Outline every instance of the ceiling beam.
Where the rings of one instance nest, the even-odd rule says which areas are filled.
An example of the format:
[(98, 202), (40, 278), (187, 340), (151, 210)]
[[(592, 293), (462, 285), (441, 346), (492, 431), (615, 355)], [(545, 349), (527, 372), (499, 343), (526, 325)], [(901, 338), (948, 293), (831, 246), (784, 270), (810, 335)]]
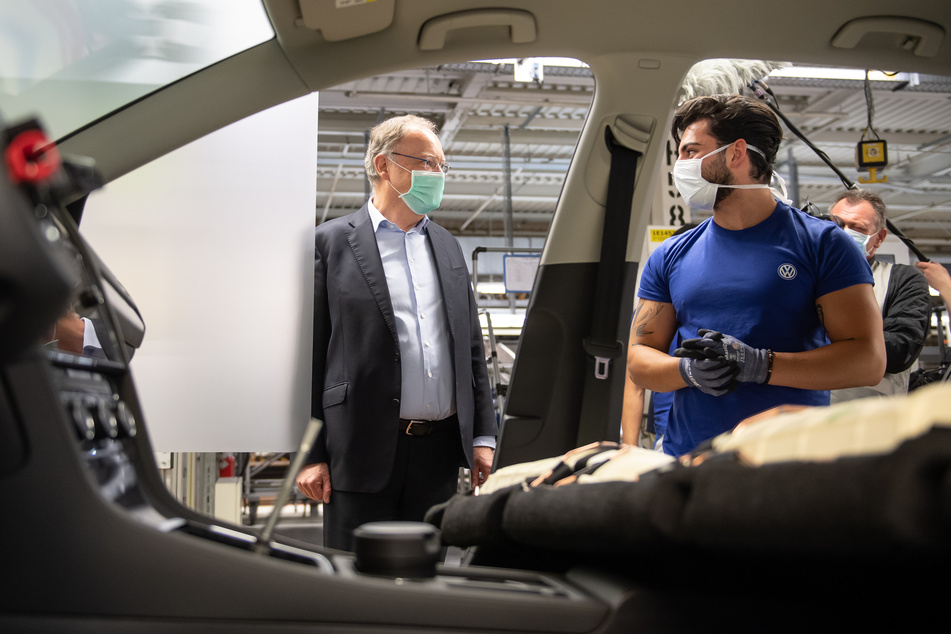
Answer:
[[(471, 106), (469, 101), (456, 103), (441, 129), (439, 135), (441, 144), (445, 147), (450, 144), (468, 119)], [(477, 99), (491, 80), (491, 76), (484, 73), (469, 73), (462, 81), (462, 87), (460, 91), (460, 96), (465, 99)]]

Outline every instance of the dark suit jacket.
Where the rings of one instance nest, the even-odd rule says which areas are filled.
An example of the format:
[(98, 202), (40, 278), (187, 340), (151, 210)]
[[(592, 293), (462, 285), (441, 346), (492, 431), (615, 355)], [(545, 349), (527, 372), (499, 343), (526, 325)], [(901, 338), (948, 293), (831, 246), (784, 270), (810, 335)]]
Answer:
[(927, 281), (919, 270), (912, 265), (894, 264), (891, 270), (887, 291), (882, 304), (883, 323), (886, 354), (886, 373), (899, 373), (911, 367), (918, 358), (922, 350), (930, 328), (931, 308), (931, 299)]
[[(383, 266), (366, 205), (356, 213), (321, 224), (315, 231), (315, 283), (312, 415), (325, 423), (311, 452), (309, 462), (329, 462), (333, 489), (357, 492), (377, 492), (385, 486), (392, 468), (396, 447), (401, 391), (401, 368), (397, 332)], [(497, 434), (497, 424), (491, 398), (480, 326), (465, 259), (458, 243), (445, 229), (430, 221), (427, 229), (448, 316), (456, 390), (455, 398), (464, 455), (471, 469), (473, 437)]]

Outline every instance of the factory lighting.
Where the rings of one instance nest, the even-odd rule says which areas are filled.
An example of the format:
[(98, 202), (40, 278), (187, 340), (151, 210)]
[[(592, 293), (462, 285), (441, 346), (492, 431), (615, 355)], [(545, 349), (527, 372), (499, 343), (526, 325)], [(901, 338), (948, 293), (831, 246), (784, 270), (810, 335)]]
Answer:
[[(799, 66), (789, 66), (777, 69), (770, 73), (770, 77), (798, 78), (803, 79), (825, 79), (842, 80), (865, 81), (865, 69)], [(911, 85), (919, 85), (918, 73), (890, 72), (871, 70), (868, 77), (872, 81), (907, 82)]]

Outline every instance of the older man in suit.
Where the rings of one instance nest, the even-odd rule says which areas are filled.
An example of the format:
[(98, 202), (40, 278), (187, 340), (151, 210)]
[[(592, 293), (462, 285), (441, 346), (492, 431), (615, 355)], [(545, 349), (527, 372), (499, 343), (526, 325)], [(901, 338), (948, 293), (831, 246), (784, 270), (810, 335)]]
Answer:
[(470, 466), (473, 486), (485, 481), (491, 469), (497, 425), (491, 399), (480, 327), (465, 260), (457, 240), (425, 215), (440, 205), (447, 167), (435, 126), (428, 120), (410, 115), (386, 120), (372, 129), (365, 164), (374, 195), (360, 211), (316, 227), (312, 413), (326, 423), (297, 480), (299, 490), (310, 498), (324, 502), (324, 545), (350, 551), (353, 529), (365, 522), (387, 520), (421, 520), (426, 510), (455, 493), (459, 466)]

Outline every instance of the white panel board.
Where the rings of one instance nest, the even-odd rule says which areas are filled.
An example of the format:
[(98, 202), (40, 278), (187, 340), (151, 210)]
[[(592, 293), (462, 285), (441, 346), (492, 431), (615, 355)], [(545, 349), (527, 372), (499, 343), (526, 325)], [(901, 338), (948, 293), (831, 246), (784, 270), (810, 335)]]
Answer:
[(313, 266), (313, 228), (315, 224), (317, 95), (310, 95), (252, 116), (194, 142), (119, 179), (90, 196), (80, 230), (137, 301), (147, 325), (145, 340), (131, 364), (155, 451), (194, 452), (274, 452), (294, 449), (309, 417)]

